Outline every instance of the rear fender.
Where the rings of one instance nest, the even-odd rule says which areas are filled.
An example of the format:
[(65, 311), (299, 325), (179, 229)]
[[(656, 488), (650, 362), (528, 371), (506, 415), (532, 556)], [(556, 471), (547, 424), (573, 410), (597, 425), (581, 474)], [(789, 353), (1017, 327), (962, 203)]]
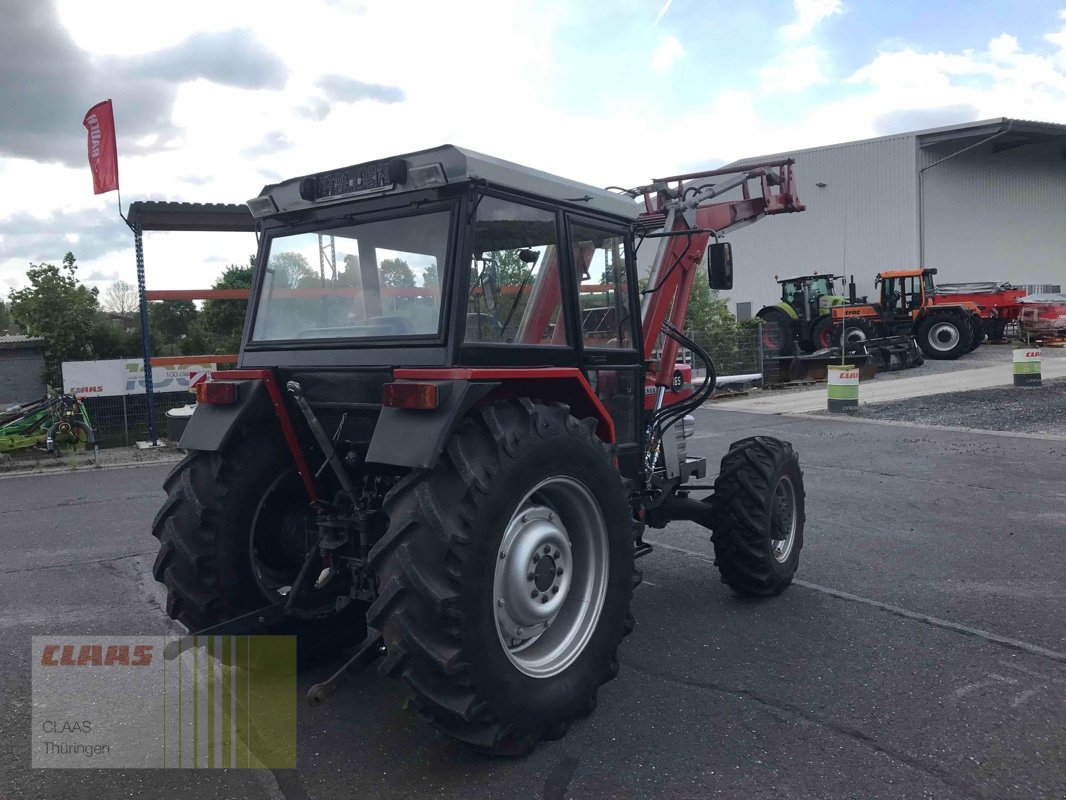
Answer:
[(431, 469), (435, 466), (448, 438), (466, 413), (499, 384), (492, 382), (479, 382), (444, 380), (440, 381), (419, 381), (419, 383), (432, 383), (438, 387), (438, 406), (431, 410), (419, 410), (383, 407), (379, 415), (366, 457), (367, 462), (403, 467)]
[(237, 401), (232, 405), (225, 406), (198, 404), (181, 437), (179, 447), (186, 450), (219, 451), (225, 448), (235, 434), (247, 425), (274, 418), (275, 413), (263, 379), (237, 381)]

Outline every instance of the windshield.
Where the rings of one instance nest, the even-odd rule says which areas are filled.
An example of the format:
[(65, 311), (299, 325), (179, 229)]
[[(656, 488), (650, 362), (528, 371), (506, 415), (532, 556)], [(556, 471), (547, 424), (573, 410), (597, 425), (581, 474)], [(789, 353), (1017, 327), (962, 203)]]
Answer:
[(440, 293), (451, 225), (450, 209), (370, 222), (325, 227), (314, 231), (272, 237), (264, 248), (265, 269), (251, 338), (256, 341), (304, 339), (347, 339), (438, 335), (441, 324)]

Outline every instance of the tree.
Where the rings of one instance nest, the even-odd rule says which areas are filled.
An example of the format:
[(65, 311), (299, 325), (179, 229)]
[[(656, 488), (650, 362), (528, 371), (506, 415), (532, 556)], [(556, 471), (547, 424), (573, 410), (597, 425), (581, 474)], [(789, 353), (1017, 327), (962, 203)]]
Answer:
[(6, 303), (0, 298), (0, 334), (7, 332), (13, 327), (10, 309)]
[[(200, 336), (206, 351), (218, 354), (236, 353), (239, 348), (247, 306), (246, 300), (206, 300), (200, 313), (199, 322), (190, 336), (194, 334)], [(251, 288), (255, 261), (254, 255), (247, 266), (229, 265), (211, 286), (215, 289)]]
[(305, 256), (300, 253), (291, 251), (271, 254), (268, 268), (274, 272), (274, 287), (295, 288), (316, 285), (320, 275), (312, 270)]
[(730, 312), (726, 301), (720, 297), (718, 291), (710, 289), (705, 265), (701, 264), (696, 273), (686, 313), (686, 330), (702, 334), (716, 334), (735, 330), (737, 323), (734, 315)]
[(190, 300), (153, 302), (149, 304), (149, 321), (153, 351), (160, 355), (175, 355), (181, 351), (181, 343), (191, 331), (199, 315), (194, 303)]
[(415, 280), (413, 272), (407, 262), (402, 259), (396, 258), (382, 260), (379, 265), (382, 286), (397, 288), (415, 286)]
[(31, 264), (26, 274), (30, 286), (9, 293), (12, 320), (28, 334), (42, 337), (45, 341), (45, 358), (50, 369), (56, 368), (65, 360), (74, 360), (92, 356), (90, 334), (95, 324), (98, 309), (97, 290), (84, 287), (76, 277), (76, 260), (72, 252), (67, 252), (61, 266), (45, 263)]
[(439, 277), (436, 263), (433, 263), (425, 268), (423, 272), (423, 287), (439, 287)]
[(131, 315), (137, 311), (139, 306), (139, 299), (138, 292), (135, 286), (123, 280), (117, 280), (106, 289), (103, 295), (102, 305), (105, 310), (124, 316)]

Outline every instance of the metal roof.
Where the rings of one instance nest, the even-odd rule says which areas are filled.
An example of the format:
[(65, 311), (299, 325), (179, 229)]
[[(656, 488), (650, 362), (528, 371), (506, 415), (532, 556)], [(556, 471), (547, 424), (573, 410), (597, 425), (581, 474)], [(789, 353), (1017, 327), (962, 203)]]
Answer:
[(0, 334), (0, 348), (9, 349), (15, 349), (21, 347), (25, 347), (43, 345), (46, 341), (42, 338), (19, 334)]
[(127, 217), (131, 225), (138, 226), (144, 231), (192, 231), (215, 232), (255, 232), (256, 222), (245, 204), (198, 203), (153, 201), (138, 201), (130, 204)]
[(743, 165), (748, 162), (787, 157), (833, 148), (841, 148), (903, 138), (916, 138), (919, 146), (923, 148), (949, 141), (976, 140), (989, 137), (1004, 129), (1005, 133), (994, 142), (993, 149), (997, 151), (1030, 144), (1061, 141), (1066, 143), (1066, 124), (1016, 119), (1002, 117), (919, 130), (892, 134), (873, 138), (835, 143), (765, 155), (746, 157), (725, 166)]

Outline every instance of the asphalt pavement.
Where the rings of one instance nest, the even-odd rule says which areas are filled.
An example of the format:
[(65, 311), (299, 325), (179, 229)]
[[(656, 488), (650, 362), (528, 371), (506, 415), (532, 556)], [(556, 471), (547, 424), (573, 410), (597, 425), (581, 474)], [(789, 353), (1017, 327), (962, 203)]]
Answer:
[[(35, 634), (157, 634), (175, 631), (162, 612), (162, 594), (149, 575), (156, 548), (147, 528), (163, 497), (159, 487), (168, 467), (155, 466), (0, 479), (0, 732), (0, 798), (331, 798), (1061, 798), (1066, 796), (1066, 626), (1064, 441), (709, 410), (700, 412), (690, 449), (716, 463), (733, 439), (763, 433), (791, 440), (801, 456), (807, 489), (807, 529), (797, 582), (778, 598), (756, 602), (738, 599), (718, 580), (706, 531), (686, 522), (648, 533), (656, 551), (641, 561), (645, 579), (634, 600), (637, 629), (621, 648), (622, 673), (601, 691), (599, 709), (560, 741), (542, 744), (524, 760), (502, 760), (475, 755), (434, 733), (404, 702), (403, 687), (371, 670), (349, 682), (324, 707), (299, 710), (299, 770), (287, 772), (200, 770), (30, 770), (30, 637)], [(302, 690), (326, 675), (332, 665), (320, 665), (300, 678)]]

